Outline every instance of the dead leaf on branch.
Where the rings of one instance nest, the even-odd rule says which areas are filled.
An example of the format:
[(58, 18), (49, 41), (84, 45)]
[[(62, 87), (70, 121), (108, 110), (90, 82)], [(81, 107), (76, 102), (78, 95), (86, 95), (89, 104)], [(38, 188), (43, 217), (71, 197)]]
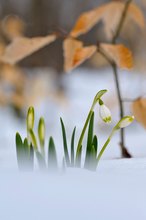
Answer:
[(23, 73), (22, 69), (15, 65), (16, 66), (12, 65), (3, 63), (1, 63), (0, 68), (0, 75), (1, 81), (5, 83), (15, 87), (15, 88), (19, 89), (23, 88), (25, 81), (26, 80), (24, 72)]
[(136, 120), (145, 128), (146, 128), (146, 98), (140, 98), (136, 100), (132, 103), (132, 107), (133, 115), (134, 115)]
[(10, 15), (8, 16), (7, 16), (3, 19), (1, 27), (4, 34), (9, 40), (12, 40), (17, 37), (24, 36), (25, 26), (25, 25), (22, 19), (21, 20), (18, 16), (14, 15)]
[[(73, 37), (77, 37), (88, 32), (89, 31), (101, 20), (103, 21), (106, 34), (108, 38), (111, 38), (115, 32), (118, 25), (125, 6), (125, 3), (123, 2), (109, 2), (111, 3), (104, 4), (101, 6), (99, 6), (99, 7), (89, 11), (82, 14), (81, 15), (78, 19), (70, 34)], [(129, 6), (127, 16), (128, 20), (130, 17), (140, 28), (144, 28), (145, 24), (144, 17), (142, 12), (138, 6), (137, 6), (133, 3), (132, 2)]]
[(119, 68), (127, 69), (131, 69), (133, 66), (133, 59), (131, 51), (127, 48), (121, 44), (117, 45), (107, 44), (101, 43), (100, 46), (101, 50), (109, 57), (111, 61), (114, 61)]
[(96, 46), (90, 46), (84, 47), (82, 42), (71, 38), (66, 38), (68, 39), (64, 40), (63, 46), (64, 52), (64, 69), (67, 73), (68, 72), (75, 68), (91, 57), (96, 51)]
[(93, 10), (86, 12), (82, 14), (81, 15), (78, 19), (70, 34), (73, 37), (77, 37), (88, 32), (94, 25), (96, 25), (101, 18), (104, 10), (104, 9), (103, 5), (102, 7), (97, 8)]
[(5, 48), (4, 52), (0, 57), (0, 61), (5, 63), (14, 64), (15, 64), (26, 57), (32, 54), (38, 50), (51, 43), (56, 40), (56, 36), (54, 35), (47, 35), (49, 36), (41, 37), (36, 37), (32, 38), (20, 37), (14, 38), (14, 40)]

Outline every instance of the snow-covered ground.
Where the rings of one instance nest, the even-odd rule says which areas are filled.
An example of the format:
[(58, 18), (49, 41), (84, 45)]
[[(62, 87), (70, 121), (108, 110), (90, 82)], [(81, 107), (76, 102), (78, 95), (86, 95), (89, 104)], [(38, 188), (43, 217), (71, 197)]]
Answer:
[[(120, 151), (118, 146), (119, 138), (118, 132), (111, 142), (96, 172), (90, 172), (85, 170), (73, 169), (68, 169), (65, 174), (61, 172), (57, 174), (51, 175), (47, 173), (41, 173), (37, 170), (33, 173), (18, 173), (15, 149), (15, 132), (18, 131), (25, 137), (25, 123), (16, 119), (8, 109), (0, 109), (0, 126), (1, 124), (0, 135), (0, 219), (4, 220), (33, 219), (37, 220), (42, 219), (72, 219), (88, 219), (113, 220), (122, 219), (129, 220), (146, 219), (146, 211), (145, 207), (146, 201), (146, 131), (139, 125), (136, 122), (126, 130), (126, 146), (134, 157), (133, 159), (117, 159), (120, 155)], [(40, 106), (36, 107), (36, 121), (42, 114), (45, 118), (47, 123), (47, 136), (53, 135), (56, 141), (56, 145), (58, 150), (58, 157), (61, 161), (62, 155), (62, 147), (59, 117), (63, 117), (67, 129), (69, 137), (74, 125), (76, 125), (79, 133), (82, 127), (93, 98), (96, 93), (101, 89), (108, 89), (109, 91), (105, 96), (104, 100), (111, 108), (113, 115), (113, 125), (105, 126), (98, 117), (95, 130), (99, 138), (100, 148), (108, 136), (112, 127), (118, 119), (116, 103), (115, 91), (112, 74), (110, 70), (98, 72), (83, 70), (77, 71), (69, 75), (64, 76), (64, 81), (69, 102), (68, 106), (64, 107), (47, 99)], [(120, 72), (120, 76), (122, 93), (124, 98), (135, 98), (145, 93), (145, 77), (132, 73)], [(125, 105), (126, 109), (126, 114), (130, 114), (129, 103)], [(140, 77), (143, 78), (142, 83)], [(98, 116), (98, 108), (96, 112)]]

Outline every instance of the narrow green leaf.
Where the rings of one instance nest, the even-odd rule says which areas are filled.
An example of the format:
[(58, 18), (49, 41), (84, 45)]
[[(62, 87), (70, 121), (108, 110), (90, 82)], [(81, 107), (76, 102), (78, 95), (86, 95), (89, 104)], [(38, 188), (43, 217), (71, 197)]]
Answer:
[(16, 136), (16, 144), (17, 158), (18, 166), (20, 170), (24, 170), (28, 169), (29, 161), (29, 151), (27, 143), (27, 142), (26, 138), (23, 144), (22, 139), (19, 133), (17, 133)]
[(89, 150), (90, 151), (92, 144), (93, 137), (94, 127), (94, 112), (93, 112), (90, 119), (88, 132), (87, 145), (87, 152)]
[(90, 157), (90, 164), (89, 168), (90, 170), (95, 171), (97, 166), (97, 162), (96, 157), (97, 154), (96, 153), (95, 147), (96, 146), (92, 145)]
[(88, 168), (89, 159), (90, 161), (90, 156), (92, 148), (93, 135), (94, 129), (94, 112), (93, 112), (90, 119), (89, 124), (88, 133), (87, 144), (86, 151), (85, 162), (84, 166), (86, 167), (87, 166)]
[(49, 140), (48, 151), (48, 168), (51, 169), (49, 168), (53, 169), (57, 169), (58, 165), (57, 160), (56, 150), (53, 138), (51, 136)]
[(25, 156), (28, 160), (30, 153), (30, 146), (29, 146), (27, 138), (24, 139), (24, 145), (23, 143)]
[(98, 146), (98, 140), (96, 135), (94, 135), (93, 142), (92, 141), (92, 146), (94, 146), (96, 154), (97, 156)]
[(67, 141), (65, 128), (62, 118), (60, 118), (61, 125), (62, 131), (63, 141), (64, 153), (67, 166), (70, 166), (70, 162), (68, 150)]
[(81, 160), (82, 150), (82, 146), (81, 144), (80, 150), (77, 155), (76, 157), (75, 166), (79, 168), (80, 166), (81, 168)]
[(16, 145), (17, 159), (20, 155), (21, 157), (21, 155), (23, 148), (23, 144), (22, 139), (19, 133), (16, 133)]
[(74, 166), (74, 143), (75, 137), (76, 127), (75, 127), (72, 134), (71, 143), (71, 166)]
[(29, 163), (30, 168), (33, 169), (34, 165), (34, 150), (32, 144), (30, 146), (30, 150)]
[(62, 164), (62, 169), (63, 173), (64, 173), (66, 169), (65, 160), (63, 157)]
[(39, 151), (34, 151), (36, 152), (36, 156), (38, 163), (40, 169), (43, 170), (46, 168), (46, 165), (44, 157), (43, 157)]

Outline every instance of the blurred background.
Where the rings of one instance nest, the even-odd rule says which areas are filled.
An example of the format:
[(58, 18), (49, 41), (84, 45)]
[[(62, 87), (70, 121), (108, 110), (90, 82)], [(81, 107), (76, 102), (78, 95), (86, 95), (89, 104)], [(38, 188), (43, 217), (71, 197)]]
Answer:
[[(68, 75), (63, 70), (63, 50), (62, 45), (63, 39), (59, 39), (51, 44), (24, 59), (15, 66), (3, 63), (0, 63), (0, 131), (0, 163), (4, 166), (10, 166), (8, 160), (14, 159), (15, 153), (15, 146), (14, 142), (15, 132), (18, 130), (25, 135), (25, 117), (28, 106), (33, 105), (36, 110), (36, 118), (42, 115), (46, 118), (48, 135), (53, 134), (57, 136), (58, 144), (60, 144), (59, 117), (63, 117), (68, 129), (69, 135), (74, 125), (77, 124), (79, 132), (82, 127), (90, 105), (94, 96), (98, 90), (107, 88), (110, 92), (105, 96), (105, 101), (110, 108), (114, 116), (113, 123), (108, 127), (104, 125), (101, 121), (96, 125), (96, 129), (101, 136), (101, 145), (105, 138), (105, 134), (108, 134), (113, 125), (118, 118), (119, 112), (112, 71), (103, 57), (97, 54), (78, 68)], [(16, 34), (29, 37), (42, 36), (62, 30), (67, 33), (71, 30), (80, 14), (85, 11), (89, 10), (102, 4), (111, 1), (105, 0), (25, 0), (0, 0), (0, 54), (2, 54), (4, 49), (12, 40)], [(134, 67), (131, 72), (119, 70), (119, 77), (123, 99), (125, 98), (131, 100), (146, 94), (146, 28), (142, 31), (134, 22), (126, 22), (120, 36), (119, 41), (125, 44), (133, 52), (134, 58)], [(127, 129), (127, 145), (134, 156), (146, 156), (145, 141), (146, 143), (145, 131), (141, 126), (135, 123), (133, 127)], [(88, 45), (98, 42), (109, 42), (105, 34), (102, 22), (99, 22), (88, 34), (79, 38)], [(118, 142), (118, 134), (115, 142), (112, 142), (110, 152), (107, 153), (106, 157), (117, 157), (119, 154), (119, 149), (113, 150)], [(143, 143), (140, 148), (136, 148), (136, 141), (133, 137), (137, 130), (142, 137)], [(134, 2), (138, 5), (146, 17), (146, 0), (135, 0)], [(131, 102), (125, 103), (125, 114), (131, 114), (130, 106)]]

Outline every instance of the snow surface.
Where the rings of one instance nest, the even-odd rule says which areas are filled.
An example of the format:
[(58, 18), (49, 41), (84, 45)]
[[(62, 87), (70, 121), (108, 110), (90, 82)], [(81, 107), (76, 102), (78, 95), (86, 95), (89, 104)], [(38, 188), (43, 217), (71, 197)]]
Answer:
[[(52, 175), (46, 172), (41, 174), (37, 169), (33, 173), (29, 172), (18, 172), (17, 165), (15, 147), (15, 134), (17, 130), (25, 137), (25, 124), (14, 117), (10, 110), (0, 108), (0, 125), (1, 123), (0, 146), (0, 219), (5, 220), (32, 220), (36, 220), (77, 219), (122, 220), (146, 220), (146, 211), (145, 207), (146, 201), (146, 134), (144, 129), (139, 125), (136, 122), (126, 130), (126, 146), (135, 158), (131, 159), (118, 159), (120, 155), (120, 151), (118, 146), (119, 138), (119, 133), (116, 134), (105, 153), (103, 159), (100, 163), (97, 172), (90, 172), (86, 170), (74, 169), (67, 169), (65, 173), (60, 172), (56, 174)], [(105, 102), (110, 103), (108, 98), (112, 98), (113, 103), (118, 101), (113, 95), (115, 91), (112, 74), (109, 70), (104, 72), (103, 71), (96, 73), (94, 71), (78, 70), (72, 74), (64, 77), (64, 82), (67, 86), (67, 96), (70, 101), (68, 108), (63, 107), (49, 100), (45, 100), (39, 107), (36, 107), (36, 119), (40, 118), (40, 114), (44, 116), (47, 122), (47, 134), (55, 137), (60, 162), (62, 158), (62, 146), (60, 130), (59, 117), (62, 116), (66, 125), (69, 138), (74, 125), (77, 125), (78, 130), (78, 134), (82, 127), (93, 98), (97, 91), (101, 89), (108, 89), (109, 93), (105, 97)], [(120, 75), (122, 93), (124, 98), (135, 98), (141, 94), (145, 94), (145, 78), (140, 82), (142, 76), (132, 73), (121, 72)], [(99, 137), (100, 148), (110, 133), (110, 131), (118, 119), (116, 104), (112, 104), (113, 122), (109, 127), (105, 126), (98, 117), (95, 129)], [(126, 114), (130, 114), (129, 103), (126, 107)], [(99, 109), (96, 109), (97, 114)]]

